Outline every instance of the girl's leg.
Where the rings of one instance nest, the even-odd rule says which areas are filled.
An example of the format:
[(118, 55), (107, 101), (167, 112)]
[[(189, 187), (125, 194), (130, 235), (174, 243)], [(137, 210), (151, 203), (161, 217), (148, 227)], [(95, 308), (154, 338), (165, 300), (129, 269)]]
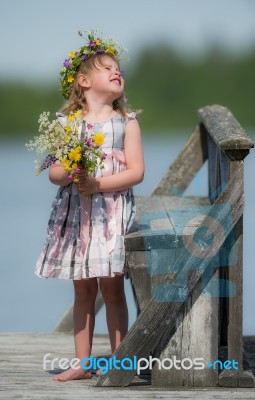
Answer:
[(128, 312), (124, 288), (124, 275), (118, 275), (113, 278), (100, 278), (100, 289), (105, 302), (106, 310), (106, 316), (109, 335), (112, 353), (113, 353), (127, 333), (128, 327)]
[[(73, 316), (74, 328), (74, 337), (76, 358), (82, 359), (90, 357), (91, 353), (93, 336), (95, 321), (95, 302), (98, 289), (97, 278), (91, 278), (83, 280), (73, 280), (75, 297), (74, 300)], [(91, 372), (80, 367), (79, 369), (69, 369), (57, 375), (55, 375), (54, 380), (65, 381), (75, 379), (83, 379), (91, 377)]]

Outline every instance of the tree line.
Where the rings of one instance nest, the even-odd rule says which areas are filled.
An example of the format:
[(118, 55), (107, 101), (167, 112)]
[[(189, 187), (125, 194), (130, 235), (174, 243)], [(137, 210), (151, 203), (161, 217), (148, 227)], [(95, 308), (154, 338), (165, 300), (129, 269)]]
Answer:
[[(158, 132), (162, 134), (172, 134), (187, 130), (193, 129), (197, 123), (196, 111), (199, 107), (209, 104), (220, 104), (229, 107), (244, 128), (251, 131), (255, 125), (255, 114), (254, 110), (255, 102), (254, 79), (255, 63), (255, 48), (248, 53), (237, 56), (229, 55), (221, 49), (215, 48), (199, 59), (186, 58), (182, 57), (166, 45), (145, 48), (141, 53), (131, 71), (126, 67), (126, 87), (125, 91), (132, 109), (143, 109), (139, 118), (143, 132), (147, 135), (154, 134)], [(40, 113), (45, 110), (50, 110), (53, 114), (60, 109), (63, 103), (61, 96), (58, 92), (58, 84), (49, 86), (43, 86), (18, 82), (4, 82), (0, 80), (0, 86), (2, 101), (0, 112), (1, 121), (0, 128), (1, 137), (20, 136), (24, 137), (36, 135), (38, 126), (37, 120)]]

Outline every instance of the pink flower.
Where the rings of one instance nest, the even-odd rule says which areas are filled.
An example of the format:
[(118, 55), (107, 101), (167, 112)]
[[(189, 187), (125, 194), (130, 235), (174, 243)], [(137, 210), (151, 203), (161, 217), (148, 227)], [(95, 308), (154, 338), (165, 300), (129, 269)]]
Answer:
[(73, 178), (73, 176), (71, 175), (69, 175), (66, 177), (70, 180), (74, 179)]
[(88, 123), (87, 126), (88, 131), (89, 130), (93, 129), (93, 124)]
[(77, 173), (78, 173), (82, 170), (80, 168), (76, 168), (75, 171)]
[(92, 147), (93, 145), (93, 140), (91, 139), (86, 139), (85, 142), (88, 147)]

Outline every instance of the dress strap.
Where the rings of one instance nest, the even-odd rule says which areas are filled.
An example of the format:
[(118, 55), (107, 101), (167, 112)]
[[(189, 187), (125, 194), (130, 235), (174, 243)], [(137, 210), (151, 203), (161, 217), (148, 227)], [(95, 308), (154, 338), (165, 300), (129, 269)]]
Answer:
[(125, 124), (126, 126), (128, 122), (137, 118), (137, 113), (135, 112), (131, 112), (127, 114), (126, 115)]

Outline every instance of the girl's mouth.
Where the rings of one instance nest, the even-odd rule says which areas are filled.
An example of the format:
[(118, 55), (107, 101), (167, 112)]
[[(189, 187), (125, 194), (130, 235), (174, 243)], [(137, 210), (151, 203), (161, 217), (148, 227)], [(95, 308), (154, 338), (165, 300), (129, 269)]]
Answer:
[(121, 80), (119, 78), (115, 78), (110, 81), (113, 82), (114, 82), (120, 85), (121, 85)]

